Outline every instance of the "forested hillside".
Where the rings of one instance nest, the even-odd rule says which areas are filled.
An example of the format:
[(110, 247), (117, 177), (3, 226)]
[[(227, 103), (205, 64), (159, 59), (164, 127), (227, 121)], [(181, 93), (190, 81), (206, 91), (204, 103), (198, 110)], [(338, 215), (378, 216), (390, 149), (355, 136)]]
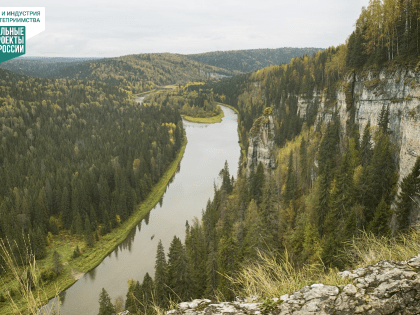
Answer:
[(301, 57), (306, 54), (311, 56), (320, 50), (322, 48), (278, 48), (276, 49), (256, 49), (248, 50), (226, 51), (219, 51), (196, 54), (186, 55), (187, 58), (206, 64), (223, 68), (230, 70), (236, 70), (245, 73), (255, 71), (259, 69), (273, 65), (277, 65), (287, 63), (292, 59), (297, 57)]
[(144, 105), (156, 105), (167, 106), (178, 109), (182, 115), (185, 115), (193, 117), (209, 117), (217, 115), (221, 112), (220, 108), (216, 106), (216, 102), (214, 101), (213, 92), (210, 90), (205, 89), (204, 83), (189, 83), (184, 86), (180, 86), (172, 91), (155, 93), (146, 99)]
[[(64, 68), (60, 63), (42, 64), (44, 67), (38, 68), (35, 66), (28, 66), (28, 62), (25, 62), (25, 74), (45, 77), (44, 73), (48, 73), (47, 77), (83, 80), (99, 81), (111, 85), (122, 87), (134, 93), (152, 90), (155, 86), (175, 84), (185, 84), (191, 81), (199, 81), (217, 79), (234, 75), (239, 72), (224, 69), (214, 66), (206, 65), (189, 59), (181, 55), (165, 53), (166, 54), (148, 54), (130, 55), (119, 57), (69, 63)], [(21, 62), (11, 61), (8, 68), (16, 72), (22, 71)], [(35, 68), (33, 72), (29, 70)], [(38, 63), (34, 61), (29, 63)], [(40, 75), (36, 74), (40, 71)]]
[(0, 63), (0, 68), (10, 70), (16, 73), (23, 74), (34, 77), (38, 77), (47, 78), (51, 76), (51, 74), (60, 70), (68, 67), (76, 63), (80, 63), (92, 61), (100, 58), (73, 58), (51, 57), (46, 58), (36, 57), (19, 57), (21, 58), (16, 58)]
[[(158, 181), (175, 157), (183, 141), (183, 130), (181, 117), (178, 110), (167, 106), (141, 106), (129, 99), (130, 93), (122, 88), (96, 81), (85, 81), (58, 79), (39, 79), (16, 74), (7, 70), (0, 70), (0, 119), (2, 135), (0, 149), (0, 177), (2, 181), (0, 188), (0, 238), (12, 240), (14, 254), (19, 257), (19, 251), (29, 244), (37, 260), (46, 256), (47, 234), (70, 233), (85, 240), (87, 246), (92, 247), (98, 239), (123, 222), (133, 213), (135, 205), (145, 199), (153, 185)], [(27, 234), (31, 243), (24, 239)]]
[[(154, 280), (147, 274), (142, 282), (132, 282), (128, 289), (126, 307), (132, 312), (154, 312), (149, 308), (153, 294), (155, 304), (165, 307), (172, 300), (188, 301), (197, 298), (231, 300), (248, 292), (259, 292), (261, 301), (274, 296), (264, 296), (264, 284), (250, 278), (259, 276), (245, 272), (260, 272), (267, 261), (264, 257), (273, 257), (274, 263), (284, 263), (282, 272), (299, 277), (299, 270), (312, 274), (314, 282), (320, 273), (330, 270), (349, 268), (355, 261), (354, 252), (349, 250), (351, 241), (368, 233), (373, 237), (384, 238), (384, 242), (404, 244), (406, 238), (397, 236), (410, 230), (410, 213), (419, 209), (416, 197), (420, 192), (420, 157), (402, 181), (398, 182), (398, 144), (399, 130), (391, 129), (391, 115), (407, 116), (410, 121), (418, 119), (419, 112), (415, 109), (409, 110), (406, 104), (418, 95), (383, 101), (379, 93), (385, 93), (384, 77), (394, 75), (398, 69), (408, 69), (413, 78), (406, 82), (417, 92), (419, 74), (418, 70), (419, 1), (371, 0), (368, 8), (363, 9), (355, 30), (346, 44), (291, 60), (290, 64), (273, 66), (211, 84), (216, 99), (235, 106), (239, 111), (239, 130), (244, 140), (256, 135), (251, 132), (255, 120), (262, 116), (265, 109), (271, 108), (275, 126), (275, 154), (277, 167), (275, 171), (264, 170), (263, 164), (248, 165), (249, 177), (244, 169), (236, 180), (232, 179), (227, 164), (220, 172), (223, 182), (203, 212), (203, 217), (187, 224), (185, 243), (175, 236), (166, 256), (161, 243), (157, 249)], [(365, 89), (372, 91), (366, 102), (376, 102), (375, 95), (384, 103), (374, 119), (364, 121), (362, 126), (356, 118), (356, 104), (361, 98), (354, 89), (356, 76)], [(402, 104), (392, 115), (389, 104)], [(271, 281), (276, 278), (268, 266), (267, 278)]]

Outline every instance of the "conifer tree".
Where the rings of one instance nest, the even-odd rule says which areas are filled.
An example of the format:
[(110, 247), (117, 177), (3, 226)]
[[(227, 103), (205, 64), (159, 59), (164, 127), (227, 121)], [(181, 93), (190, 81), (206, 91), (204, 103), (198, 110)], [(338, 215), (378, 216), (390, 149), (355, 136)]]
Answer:
[(203, 227), (199, 223), (199, 221), (195, 218), (191, 227), (190, 232), (186, 237), (185, 241), (185, 245), (188, 255), (189, 260), (191, 267), (191, 271), (193, 283), (190, 285), (193, 287), (194, 297), (200, 297), (204, 296), (204, 292), (206, 287), (206, 262), (207, 250), (205, 237), (203, 231)]
[(157, 304), (162, 307), (166, 306), (167, 300), (167, 296), (168, 268), (166, 260), (163, 246), (161, 240), (159, 240), (156, 257), (155, 266), (155, 279), (154, 283), (155, 287), (155, 296)]
[(289, 156), (289, 157), (287, 173), (286, 182), (286, 186), (284, 198), (285, 200), (285, 204), (289, 204), (289, 202), (293, 199), (294, 199), (296, 191), (297, 191), (297, 181), (296, 174), (294, 169), (293, 156), (293, 152), (292, 150)]
[(172, 300), (176, 300), (178, 299), (185, 300), (191, 299), (193, 294), (191, 286), (192, 281), (191, 276), (191, 268), (188, 259), (186, 251), (183, 245), (178, 237), (175, 236), (170, 245), (168, 256), (168, 283), (170, 288)]
[(139, 281), (129, 280), (128, 283), (129, 286), (128, 291), (126, 297), (125, 305), (125, 309), (134, 314), (138, 312), (140, 312), (141, 309), (140, 298), (142, 290)]
[(389, 105), (386, 106), (385, 103), (382, 107), (379, 117), (378, 121), (378, 125), (380, 129), (383, 133), (388, 133), (389, 129), (388, 130), (389, 118), (390, 112)]
[(407, 231), (410, 225), (410, 213), (414, 205), (415, 194), (420, 192), (420, 157), (417, 157), (415, 164), (410, 174), (404, 178), (400, 184), (401, 189), (398, 197), (396, 213), (398, 222), (398, 229), (401, 231)]
[(261, 200), (263, 187), (264, 187), (265, 174), (264, 173), (264, 167), (260, 161), (254, 174), (251, 173), (250, 180), (250, 185), (251, 183), (250, 190), (250, 194), (252, 199), (253, 199), (259, 204)]
[(309, 175), (307, 161), (307, 144), (304, 138), (302, 138), (302, 139), (299, 151), (299, 155), (300, 175), (300, 179), (302, 188), (305, 190), (309, 187)]
[(218, 290), (226, 300), (231, 300), (234, 298), (234, 294), (232, 290), (230, 280), (229, 282), (228, 277), (233, 277), (235, 272), (238, 270), (239, 263), (238, 260), (238, 247), (232, 236), (227, 237), (223, 237), (220, 242), (219, 246), (218, 261), (218, 271), (221, 275), (219, 283), (217, 288)]
[(153, 298), (155, 295), (154, 288), (154, 284), (153, 280), (147, 272), (146, 272), (141, 285), (141, 293), (139, 297), (139, 302), (142, 307), (142, 313), (147, 314), (151, 312), (152, 310), (151, 306), (153, 302)]
[(262, 225), (260, 231), (263, 237), (265, 245), (265, 249), (271, 251), (279, 249), (279, 220), (278, 199), (276, 184), (274, 178), (274, 176), (270, 175), (264, 186), (262, 201), (259, 209), (260, 211), (260, 217)]
[(263, 229), (263, 224), (258, 207), (255, 201), (252, 199), (248, 206), (246, 210), (245, 217), (245, 235), (243, 244), (242, 248), (242, 252), (241, 256), (245, 259), (253, 259), (257, 258), (257, 251), (263, 249), (264, 243), (264, 239), (261, 233), (262, 227)]
[(366, 125), (364, 130), (363, 133), (360, 151), (360, 157), (361, 165), (364, 167), (368, 165), (369, 165), (372, 154), (371, 134), (370, 133), (370, 120), (369, 120)]
[(111, 299), (109, 295), (105, 289), (103, 287), (99, 297), (99, 311), (98, 315), (111, 315), (115, 314), (115, 308), (111, 301)]
[(368, 230), (376, 235), (385, 235), (385, 236), (390, 234), (390, 221), (392, 213), (391, 212), (389, 205), (388, 206), (383, 198), (375, 211), (374, 217), (372, 221), (370, 223), (368, 227)]

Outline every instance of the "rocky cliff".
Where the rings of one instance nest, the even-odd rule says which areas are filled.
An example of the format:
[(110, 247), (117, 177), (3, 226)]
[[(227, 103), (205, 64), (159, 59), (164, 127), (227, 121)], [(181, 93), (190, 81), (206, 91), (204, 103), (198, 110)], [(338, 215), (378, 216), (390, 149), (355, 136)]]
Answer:
[[(389, 128), (397, 149), (396, 159), (399, 165), (399, 182), (410, 173), (420, 152), (420, 72), (412, 70), (400, 69), (387, 69), (376, 73), (372, 71), (364, 74), (353, 73), (348, 75), (336, 93), (336, 102), (327, 101), (323, 93), (315, 91), (311, 99), (299, 97), (298, 104), (298, 110), (301, 117), (305, 116), (308, 105), (315, 102), (319, 103), (317, 122), (328, 122), (331, 118), (333, 112), (338, 111), (341, 121), (341, 129), (343, 134), (347, 132), (346, 127), (349, 121), (354, 120), (359, 126), (361, 136), (366, 125), (369, 120), (373, 128), (377, 127), (379, 115), (383, 106), (389, 106), (390, 113)], [(416, 212), (411, 215), (411, 225), (420, 224), (420, 213)]]
[(275, 168), (274, 147), (274, 120), (272, 114), (272, 108), (266, 108), (263, 115), (254, 121), (253, 125), (249, 133), (249, 144), (247, 158), (247, 176), (249, 176), (251, 169), (252, 165), (256, 168), (261, 161), (266, 171), (268, 171)]
[(209, 300), (196, 300), (179, 304), (177, 309), (169, 311), (167, 315), (178, 315), (187, 314), (191, 315), (208, 314), (265, 314), (288, 315), (321, 314), (347, 315), (354, 314), (408, 314), (420, 314), (420, 255), (410, 260), (400, 262), (382, 261), (374, 265), (338, 273), (341, 277), (350, 279), (351, 284), (334, 286), (319, 284), (307, 286), (296, 292), (276, 298), (264, 303), (246, 303), (239, 299), (235, 302), (213, 303)]

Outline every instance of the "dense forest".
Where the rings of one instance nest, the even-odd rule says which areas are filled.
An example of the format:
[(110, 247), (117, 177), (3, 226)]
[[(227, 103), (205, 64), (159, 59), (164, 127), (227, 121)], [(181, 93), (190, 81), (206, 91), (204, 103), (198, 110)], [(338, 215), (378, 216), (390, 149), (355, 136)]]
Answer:
[[(242, 268), (253, 263), (260, 264), (261, 254), (274, 255), (279, 261), (285, 257), (297, 269), (310, 264), (322, 262), (325, 270), (350, 268), (352, 261), (346, 248), (354, 238), (366, 233), (386, 237), (409, 231), (409, 213), (415, 205), (414, 196), (420, 193), (420, 157), (416, 162), (410, 174), (398, 184), (396, 149), (389, 126), (390, 115), (388, 106), (383, 106), (377, 118), (378, 124), (374, 126), (368, 122), (361, 133), (351, 114), (343, 133), (337, 111), (328, 122), (317, 121), (317, 100), (301, 116), (298, 110), (298, 96), (315, 100), (322, 94), (328, 107), (332, 112), (336, 102), (336, 92), (339, 87), (350, 88), (344, 84), (344, 75), (356, 71), (360, 73), (381, 67), (416, 65), (418, 61), (419, 1), (401, 0), (378, 1), (372, 0), (367, 8), (363, 9), (355, 30), (344, 45), (294, 59), (287, 65), (272, 66), (252, 73), (225, 79), (207, 86), (213, 90), (215, 99), (231, 104), (239, 110), (239, 131), (246, 140), (254, 122), (270, 106), (274, 115), (277, 169), (268, 173), (261, 164), (251, 166), (249, 177), (243, 169), (236, 180), (232, 178), (227, 164), (221, 171), (222, 185), (216, 189), (213, 200), (208, 202), (202, 218), (186, 223), (186, 237), (184, 243), (175, 235), (166, 255), (161, 243), (157, 249), (154, 280), (147, 273), (142, 281), (131, 281), (127, 294), (126, 308), (135, 313), (154, 313), (153, 305), (167, 307), (171, 301), (185, 301), (197, 298), (231, 300), (244, 289), (235, 285), (235, 280)], [(396, 220), (396, 230), (391, 232), (390, 221), (394, 213)], [(348, 98), (349, 112), (353, 113), (352, 102)]]
[[(300, 133), (303, 121), (298, 112), (298, 96), (300, 95), (310, 99), (314, 97), (314, 91), (323, 92), (329, 104), (334, 105), (336, 98), (335, 91), (344, 75), (346, 70), (345, 60), (346, 54), (346, 46), (342, 45), (337, 48), (333, 47), (317, 52), (313, 57), (306, 55), (301, 58), (292, 59), (289, 64), (268, 67), (249, 74), (236, 76), (231, 79), (224, 79), (218, 82), (208, 84), (207, 89), (213, 89), (216, 100), (230, 104), (239, 110), (239, 129), (242, 139), (248, 139), (248, 134), (255, 119), (262, 115), (264, 108), (274, 103), (274, 110), (276, 129), (276, 134), (275, 138), (277, 145), (282, 146)], [(305, 115), (308, 126), (314, 124), (318, 109), (315, 101), (315, 105), (308, 107)]]
[(219, 114), (221, 110), (216, 104), (214, 100), (213, 91), (206, 89), (204, 83), (189, 83), (184, 86), (180, 86), (172, 91), (165, 91), (158, 93), (154, 93), (147, 98), (145, 100), (144, 104), (154, 106), (158, 104), (178, 109), (182, 115), (185, 115), (193, 117), (210, 117)]
[[(190, 81), (198, 81), (214, 79), (231, 76), (239, 72), (224, 69), (217, 67), (198, 63), (181, 55), (165, 53), (166, 54), (149, 54), (129, 55), (120, 57), (68, 63), (68, 67), (63, 67), (59, 64), (53, 63), (50, 66), (55, 68), (55, 71), (48, 71), (48, 77), (53, 78), (59, 78), (83, 80), (99, 81), (107, 84), (121, 87), (134, 93), (138, 93), (151, 90), (156, 86), (174, 84), (184, 84)], [(23, 71), (19, 61), (11, 60), (8, 65), (8, 69), (15, 71)], [(35, 71), (24, 73), (42, 77), (45, 72), (48, 65), (43, 64), (43, 67), (39, 67), (40, 74), (34, 73)]]
[(22, 57), (13, 59), (0, 63), (0, 68), (10, 70), (16, 73), (35, 77), (50, 78), (52, 73), (57, 72), (72, 65), (76, 63), (80, 63), (98, 60), (100, 58), (75, 58), (53, 57), (29, 57), (22, 56)]
[(131, 100), (129, 92), (119, 87), (96, 81), (87, 81), (31, 78), (0, 69), (0, 120), (1, 124), (0, 167), (0, 238), (14, 240), (13, 251), (18, 256), (20, 248), (25, 248), (25, 235), (29, 235), (31, 249), (38, 260), (46, 255), (47, 235), (67, 231), (79, 237), (84, 237), (88, 246), (94, 246), (96, 240), (127, 219), (134, 210), (135, 206), (146, 197), (151, 188), (159, 179), (173, 160), (183, 141), (183, 129), (181, 117), (178, 110), (168, 106), (141, 106)]
[(201, 63), (224, 68), (230, 70), (236, 70), (245, 73), (254, 71), (273, 65), (285, 64), (289, 63), (292, 58), (301, 57), (305, 54), (312, 55), (321, 49), (319, 48), (297, 48), (285, 47), (287, 48), (267, 49), (237, 50), (235, 51), (219, 51), (196, 54), (186, 55), (187, 58), (197, 61)]

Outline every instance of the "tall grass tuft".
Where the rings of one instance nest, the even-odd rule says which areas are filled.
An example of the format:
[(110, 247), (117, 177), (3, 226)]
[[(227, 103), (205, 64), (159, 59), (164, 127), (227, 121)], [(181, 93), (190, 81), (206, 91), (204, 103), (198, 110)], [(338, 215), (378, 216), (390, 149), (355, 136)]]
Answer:
[[(23, 254), (19, 249), (19, 258), (13, 254), (13, 248), (11, 243), (7, 240), (0, 239), (0, 252), (3, 262), (1, 266), (6, 276), (14, 279), (18, 286), (13, 289), (9, 289), (4, 292), (9, 308), (9, 314), (23, 314), (44, 315), (57, 314), (53, 304), (51, 307), (44, 306), (48, 300), (42, 286), (42, 281), (38, 278), (39, 271), (36, 265), (35, 257), (30, 250), (30, 246), (26, 245)], [(4, 281), (3, 277), (0, 277), (0, 281)], [(58, 291), (57, 293), (57, 301), (58, 299)]]
[(355, 238), (350, 242), (348, 249), (344, 254), (347, 260), (354, 266), (359, 267), (377, 263), (378, 261), (385, 260), (405, 261), (420, 254), (420, 231), (412, 229), (408, 234), (401, 234), (394, 237), (376, 236), (371, 233), (363, 232), (361, 237)]
[(287, 251), (285, 251), (284, 255), (278, 259), (274, 253), (266, 253), (258, 252), (258, 261), (246, 264), (235, 278), (229, 278), (234, 285), (235, 294), (239, 296), (248, 298), (256, 296), (259, 301), (268, 298), (279, 297), (285, 294), (289, 294), (301, 289), (302, 287), (316, 283), (321, 283), (333, 285), (344, 284), (349, 283), (349, 280), (338, 277), (336, 269), (331, 269), (326, 272), (323, 263), (305, 265), (301, 268), (295, 268), (289, 258)]

